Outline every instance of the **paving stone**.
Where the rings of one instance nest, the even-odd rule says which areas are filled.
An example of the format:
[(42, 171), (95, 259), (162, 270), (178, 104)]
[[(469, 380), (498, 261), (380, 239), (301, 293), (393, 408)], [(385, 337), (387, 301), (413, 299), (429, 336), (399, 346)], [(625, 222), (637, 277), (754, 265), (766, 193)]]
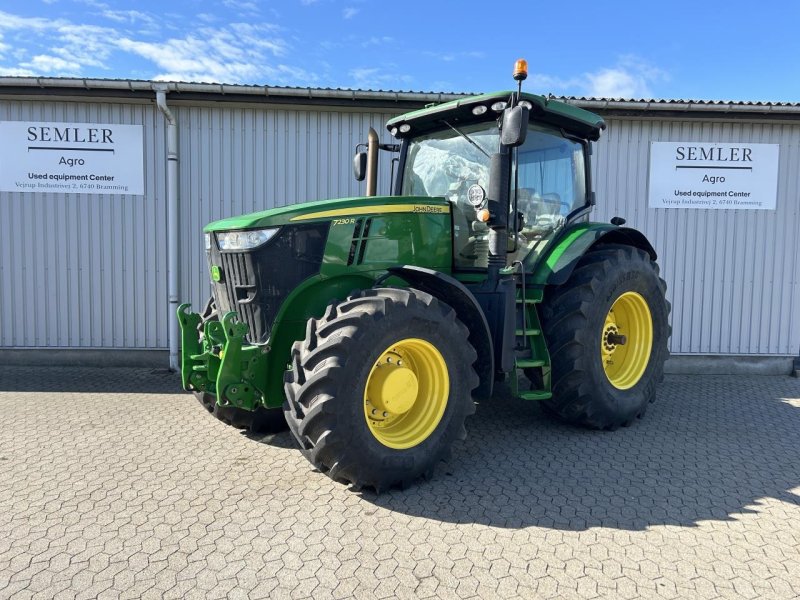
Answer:
[(668, 376), (643, 421), (612, 433), (576, 429), (550, 420), (535, 403), (514, 400), (504, 388), (468, 422), (469, 436), (437, 470), (432, 481), (377, 496), (369, 491), (355, 492), (314, 471), (296, 449), (289, 434), (247, 435), (215, 420), (179, 388), (177, 377), (136, 369), (3, 368), (0, 372), (0, 410), (5, 417), (0, 432), (0, 598), (607, 598), (798, 598), (800, 584), (800, 381), (788, 377)]

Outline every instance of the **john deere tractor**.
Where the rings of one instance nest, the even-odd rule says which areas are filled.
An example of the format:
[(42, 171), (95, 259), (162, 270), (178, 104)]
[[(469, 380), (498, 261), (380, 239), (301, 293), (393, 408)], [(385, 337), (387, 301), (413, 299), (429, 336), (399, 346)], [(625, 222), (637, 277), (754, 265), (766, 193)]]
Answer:
[[(593, 144), (606, 126), (601, 117), (571, 105), (520, 91), (527, 67), (520, 60), (515, 68), (516, 90), (476, 96), (432, 106), (391, 119), (386, 126), (396, 143), (382, 144), (371, 129), (366, 151), (355, 154), (356, 179), (366, 179), (366, 197), (297, 204), (211, 223), (204, 232), (213, 295), (202, 313), (193, 313), (183, 304), (178, 312), (182, 330), (182, 382), (217, 418), (238, 427), (264, 432), (287, 424), (309, 462), (333, 479), (381, 490), (430, 475), (435, 465), (465, 433), (465, 419), (475, 411), (475, 400), (489, 401), (498, 382), (506, 381), (515, 396), (539, 403), (555, 417), (580, 426), (610, 430), (633, 423), (654, 399), (667, 353), (669, 307), (651, 243), (617, 216), (608, 224), (588, 221), (594, 203), (589, 166)], [(376, 196), (378, 153), (395, 152), (399, 161), (391, 196)]]

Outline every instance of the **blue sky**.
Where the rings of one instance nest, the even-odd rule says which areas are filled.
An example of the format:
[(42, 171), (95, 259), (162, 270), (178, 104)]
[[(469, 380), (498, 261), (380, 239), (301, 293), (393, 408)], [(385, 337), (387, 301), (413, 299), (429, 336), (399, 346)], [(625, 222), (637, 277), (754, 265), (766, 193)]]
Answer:
[(253, 0), (173, 1), (57, 0), (4, 0), (0, 6), (0, 75), (68, 76), (195, 81), (367, 89), (470, 92), (509, 88), (514, 59), (524, 56), (529, 61), (531, 74), (525, 88), (533, 92), (593, 96), (792, 101), (800, 101), (800, 4), (794, 0), (783, 2), (626, 2), (509, 2), (469, 1), (287, 0), (280, 2)]

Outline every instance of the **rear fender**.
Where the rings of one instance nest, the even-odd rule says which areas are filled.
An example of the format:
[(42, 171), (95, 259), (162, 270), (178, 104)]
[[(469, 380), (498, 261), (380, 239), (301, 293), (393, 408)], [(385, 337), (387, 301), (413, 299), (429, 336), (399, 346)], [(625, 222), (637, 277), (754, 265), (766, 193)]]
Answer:
[(559, 240), (537, 261), (533, 273), (527, 282), (537, 285), (561, 285), (566, 283), (579, 260), (590, 250), (608, 244), (628, 245), (642, 249), (650, 255), (654, 261), (658, 256), (644, 234), (635, 229), (600, 223), (582, 223), (571, 226), (561, 235)]

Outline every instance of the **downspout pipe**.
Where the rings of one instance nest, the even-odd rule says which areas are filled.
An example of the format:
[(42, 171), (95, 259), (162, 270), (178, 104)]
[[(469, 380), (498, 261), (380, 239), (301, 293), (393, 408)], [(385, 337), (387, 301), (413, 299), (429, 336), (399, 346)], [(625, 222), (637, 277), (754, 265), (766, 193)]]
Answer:
[(178, 170), (178, 133), (177, 120), (167, 104), (166, 98), (167, 86), (154, 86), (157, 106), (166, 119), (167, 125), (167, 261), (168, 299), (168, 326), (169, 370), (174, 371), (180, 370), (179, 359), (179, 349), (180, 331), (177, 316), (177, 311), (179, 295), (179, 273), (178, 269), (179, 237), (178, 206), (179, 201)]

